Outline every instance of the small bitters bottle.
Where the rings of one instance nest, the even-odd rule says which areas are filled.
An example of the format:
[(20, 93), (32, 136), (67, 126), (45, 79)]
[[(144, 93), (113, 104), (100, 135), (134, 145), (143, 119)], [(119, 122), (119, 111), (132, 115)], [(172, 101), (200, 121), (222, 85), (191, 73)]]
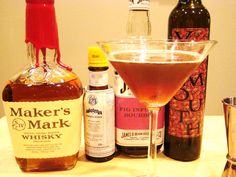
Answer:
[(82, 117), (82, 106), (83, 90), (82, 85), (78, 77), (71, 71), (72, 69), (61, 62), (57, 28), (54, 5), (54, 0), (26, 0), (26, 40), (28, 57), (31, 59), (31, 63), (27, 66), (23, 70), (10, 80), (4, 89), (2, 95), (5, 113), (7, 118), (9, 131), (11, 136), (15, 157), (18, 164), (22, 171), (28, 172), (33, 171), (43, 171), (66, 170), (73, 168), (78, 160), (78, 155), (80, 144), (80, 128)]
[(86, 159), (97, 162), (104, 162), (110, 160), (114, 157), (115, 149), (115, 128), (114, 97), (114, 93), (113, 89), (108, 87), (108, 61), (106, 57), (99, 47), (89, 47), (88, 52), (89, 68), (89, 85), (86, 91), (84, 99), (84, 110), (85, 142), (85, 147)]

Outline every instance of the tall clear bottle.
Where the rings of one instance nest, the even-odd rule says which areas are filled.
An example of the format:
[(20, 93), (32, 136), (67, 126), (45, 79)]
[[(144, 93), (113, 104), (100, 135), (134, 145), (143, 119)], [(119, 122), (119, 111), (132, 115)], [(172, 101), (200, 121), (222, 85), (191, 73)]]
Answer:
[[(166, 107), (165, 118), (165, 129), (164, 152), (166, 155), (174, 159), (184, 161), (190, 161), (199, 158), (201, 150), (202, 133), (203, 125), (204, 112), (206, 92), (208, 59), (207, 57), (195, 72), (191, 75), (189, 79), (173, 98)], [(207, 9), (202, 4), (201, 0), (179, 0), (178, 4), (172, 11), (169, 17), (168, 36), (171, 39), (183, 40), (188, 41), (192, 40), (199, 41), (209, 39), (210, 29), (210, 15)]]
[(151, 24), (149, 16), (150, 0), (129, 0), (129, 9), (127, 25), (127, 35), (131, 37), (150, 37), (151, 33)]
[[(127, 155), (134, 157), (144, 157), (147, 155), (148, 135), (149, 117), (147, 109), (136, 99), (128, 87), (124, 82), (117, 72), (115, 72), (115, 85), (116, 105), (116, 143), (117, 149), (121, 152)], [(127, 26), (127, 33), (128, 37), (135, 38), (149, 38), (151, 34), (151, 25), (149, 17), (149, 12), (150, 0), (129, 0), (129, 10)], [(163, 120), (164, 116), (164, 111), (162, 108), (159, 115), (158, 135), (157, 140), (157, 149), (159, 150), (163, 144), (164, 134), (164, 124)]]
[(54, 5), (54, 0), (26, 0), (26, 41), (28, 58), (32, 61), (22, 71), (9, 80), (2, 93), (2, 97), (9, 130), (11, 137), (16, 160), (21, 170), (26, 172), (33, 171), (43, 171), (66, 170), (73, 168), (77, 162), (80, 144), (81, 129), (80, 128), (82, 117), (82, 100), (83, 90), (82, 85), (79, 79), (69, 66), (67, 66), (61, 62), (61, 57), (60, 53), (58, 35)]

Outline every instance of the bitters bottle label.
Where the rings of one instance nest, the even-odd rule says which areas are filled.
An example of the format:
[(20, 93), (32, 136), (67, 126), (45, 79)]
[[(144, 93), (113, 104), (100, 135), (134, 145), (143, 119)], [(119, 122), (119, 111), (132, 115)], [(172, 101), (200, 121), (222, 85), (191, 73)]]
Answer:
[(115, 151), (115, 135), (114, 100), (114, 93), (113, 89), (107, 89), (105, 90), (87, 90), (84, 99), (84, 111), (85, 141), (85, 150), (87, 155), (94, 157), (104, 157), (112, 155)]

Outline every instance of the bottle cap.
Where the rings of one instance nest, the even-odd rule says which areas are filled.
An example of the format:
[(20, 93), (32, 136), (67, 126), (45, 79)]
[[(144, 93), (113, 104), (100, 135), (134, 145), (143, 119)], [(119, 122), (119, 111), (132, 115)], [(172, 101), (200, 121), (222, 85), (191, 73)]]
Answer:
[(149, 10), (150, 6), (150, 0), (129, 0), (129, 10)]
[(54, 2), (54, 0), (26, 0), (26, 3), (30, 3), (33, 4), (31, 3), (40, 4), (53, 4)]
[(107, 58), (100, 48), (98, 47), (89, 47), (88, 50), (88, 63), (89, 67), (108, 67), (108, 62)]

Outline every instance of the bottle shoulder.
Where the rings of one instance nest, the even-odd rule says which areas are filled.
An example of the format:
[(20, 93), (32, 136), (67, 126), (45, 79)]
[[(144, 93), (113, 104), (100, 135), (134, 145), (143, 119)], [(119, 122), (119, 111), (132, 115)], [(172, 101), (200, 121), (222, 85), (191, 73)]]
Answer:
[(99, 72), (100, 71), (106, 71), (110, 68), (107, 66), (103, 66), (105, 67), (88, 67), (89, 71)]
[(170, 16), (171, 17), (176, 17), (182, 15), (182, 16), (185, 15), (185, 16), (192, 15), (197, 17), (198, 16), (203, 16), (210, 17), (210, 14), (208, 10), (203, 6), (192, 6), (194, 7), (188, 6), (177, 6), (171, 11)]
[(151, 32), (151, 24), (149, 16), (149, 11), (147, 10), (130, 10), (128, 15), (128, 19), (126, 27), (126, 31), (128, 36), (150, 36)]
[(108, 85), (108, 71), (109, 67), (107, 66), (103, 66), (105, 67), (91, 67), (87, 68), (89, 69), (89, 84), (88, 89), (91, 90), (105, 90), (109, 88)]
[(210, 14), (206, 8), (205, 7), (201, 5), (202, 6), (191, 7), (187, 6), (176, 6), (171, 12), (169, 16), (169, 25), (171, 25), (174, 27), (204, 27), (209, 28), (210, 26)]
[(36, 85), (49, 84), (64, 83), (73, 80), (78, 79), (78, 81), (81, 85), (81, 82), (78, 76), (72, 71), (67, 70), (64, 68), (56, 64), (52, 64), (48, 63), (45, 65), (41, 65), (37, 67), (30, 65), (32, 64), (27, 65), (19, 72), (13, 76), (10, 80), (14, 83), (29, 85)]
[(23, 101), (23, 102), (28, 101), (46, 101), (67, 100), (80, 98), (83, 95), (84, 91), (82, 84), (80, 80), (77, 75), (72, 72), (64, 73), (57, 70), (51, 70), (44, 74), (39, 68), (35, 69), (28, 69), (24, 70), (18, 74), (13, 78), (9, 80), (2, 92), (2, 99), (5, 101), (12, 101), (16, 102)]

